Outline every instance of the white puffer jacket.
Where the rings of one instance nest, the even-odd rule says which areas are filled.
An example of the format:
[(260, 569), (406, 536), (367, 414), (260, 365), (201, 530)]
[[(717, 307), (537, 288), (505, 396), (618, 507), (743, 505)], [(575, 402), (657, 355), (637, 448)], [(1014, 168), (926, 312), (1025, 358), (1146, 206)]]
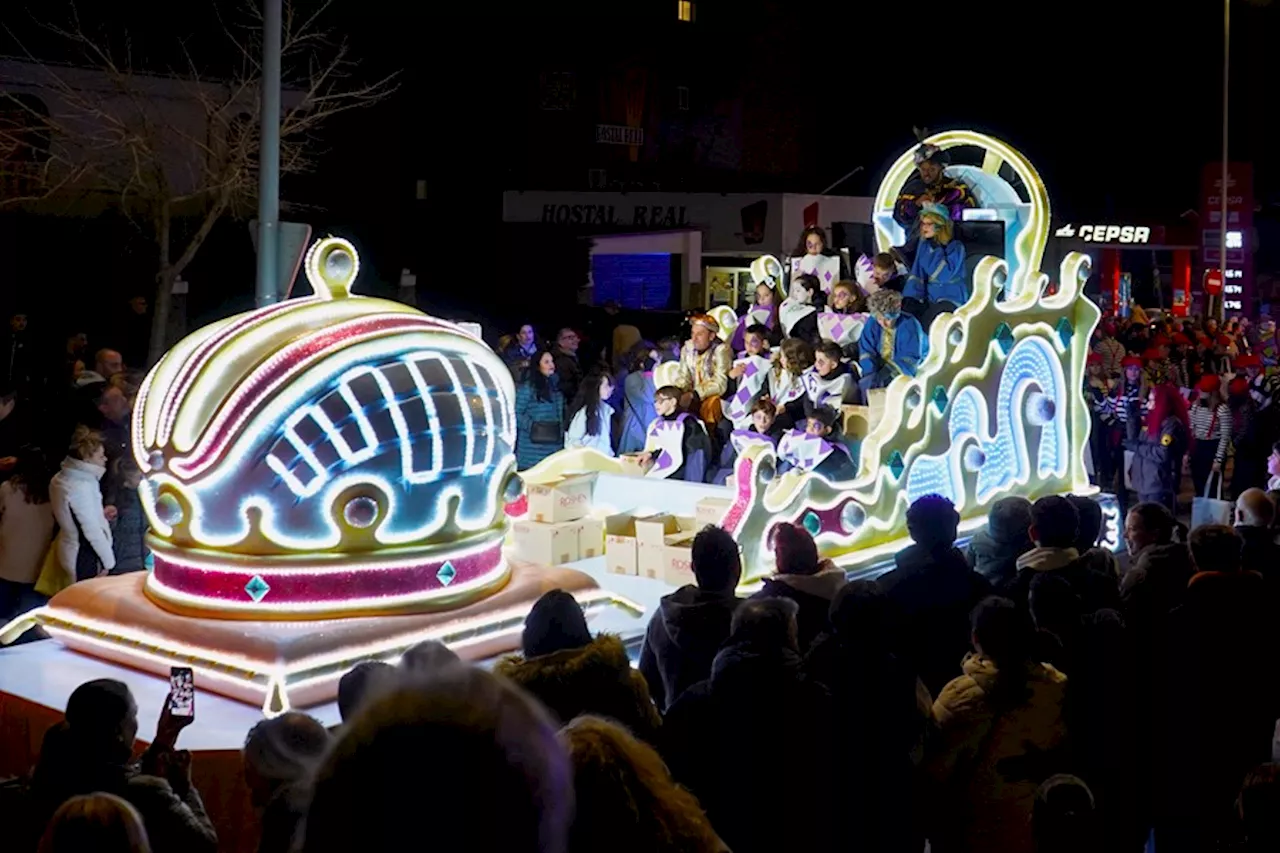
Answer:
[(68, 457), (62, 461), (61, 469), (52, 479), (50, 485), (50, 501), (59, 529), (56, 547), (60, 566), (74, 578), (80, 544), (77, 525), (96, 553), (104, 568), (109, 570), (115, 567), (111, 529), (105, 516), (99, 482), (106, 472), (104, 467)]

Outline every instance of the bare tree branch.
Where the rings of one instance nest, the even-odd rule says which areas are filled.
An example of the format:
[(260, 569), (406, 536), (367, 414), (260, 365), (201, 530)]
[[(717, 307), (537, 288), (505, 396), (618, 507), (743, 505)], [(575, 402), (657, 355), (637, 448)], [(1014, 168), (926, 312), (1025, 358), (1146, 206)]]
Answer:
[[(109, 199), (157, 244), (157, 324), (167, 323), (168, 293), (174, 279), (190, 264), (221, 217), (248, 212), (256, 201), (262, 71), (262, 18), (257, 2), (243, 0), (238, 21), (225, 18), (219, 3), (210, 2), (229, 44), (227, 71), (220, 77), (209, 77), (184, 45), (184, 68), (169, 77), (135, 71), (127, 32), (113, 45), (108, 37), (88, 33), (73, 2), (61, 20), (39, 22), (42, 29), (75, 50), (80, 60), (70, 67), (42, 61), (10, 30), (9, 35), (20, 48), (33, 79), (0, 83), (0, 207), (39, 202), (73, 193), (96, 194)], [(302, 173), (314, 168), (318, 132), (335, 116), (380, 102), (395, 90), (396, 75), (370, 81), (359, 76), (347, 42), (324, 28), (323, 20), (334, 0), (303, 12), (285, 0), (282, 45), (281, 173)], [(193, 218), (199, 225), (189, 234), (172, 226), (173, 217)], [(7, 175), (23, 185), (21, 192), (9, 192)], [(44, 113), (30, 99), (34, 94), (47, 109)], [(180, 233), (180, 245), (169, 244)]]

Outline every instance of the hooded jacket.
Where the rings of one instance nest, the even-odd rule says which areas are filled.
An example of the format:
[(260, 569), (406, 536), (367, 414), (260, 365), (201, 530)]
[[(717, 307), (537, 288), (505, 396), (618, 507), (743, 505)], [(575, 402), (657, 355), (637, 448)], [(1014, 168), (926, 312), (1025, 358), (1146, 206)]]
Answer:
[(494, 672), (509, 679), (539, 699), (565, 724), (581, 714), (591, 714), (615, 720), (625, 726), (640, 739), (654, 744), (660, 723), (659, 715), (651, 700), (644, 677), (633, 669), (620, 638), (602, 633), (585, 646), (527, 658), (517, 655), (505, 657), (494, 666)]
[(639, 660), (639, 670), (644, 676), (655, 704), (663, 712), (691, 685), (710, 676), (712, 661), (729, 634), (732, 617), (741, 600), (730, 593), (705, 591), (694, 585), (686, 585), (661, 598), (658, 610), (650, 620)]
[[(793, 850), (820, 853), (846, 848), (836, 842), (842, 839), (839, 762), (843, 739), (853, 733), (840, 723), (826, 688), (802, 677), (800, 658), (794, 650), (777, 645), (732, 641), (715, 656), (709, 678), (689, 687), (670, 708), (664, 726), (664, 755), (677, 782), (689, 788), (699, 799), (718, 834), (735, 853), (770, 853)], [(751, 791), (769, 791), (767, 798), (748, 795)]]
[(1002, 708), (991, 701), (1000, 674), (994, 660), (972, 654), (963, 661), (964, 674), (947, 685), (933, 705), (940, 736), (926, 763), (929, 778), (938, 789), (939, 815), (930, 839), (935, 853), (999, 851), (1003, 853), (1031, 853), (1035, 850), (1029, 818), (1037, 789), (1044, 779), (1063, 770), (1056, 753), (1067, 738), (1063, 712), (1068, 678), (1047, 664), (1026, 664), (1026, 698), (1013, 708)]
[(1076, 548), (1035, 547), (1017, 559), (1018, 575), (1007, 591), (1008, 597), (1024, 607), (1028, 600), (1031, 582), (1037, 572), (1054, 572), (1067, 581), (1081, 601), (1082, 613), (1089, 614), (1103, 608), (1118, 609), (1119, 597), (1117, 580), (1114, 574), (1093, 569), (1096, 562), (1092, 554), (1082, 558)]
[(799, 607), (797, 618), (800, 653), (807, 651), (814, 639), (830, 627), (828, 615), (831, 602), (848, 580), (844, 570), (828, 560), (821, 563), (817, 572), (811, 575), (793, 574), (778, 574), (765, 580), (763, 589), (753, 595), (752, 599), (784, 597), (795, 601)]

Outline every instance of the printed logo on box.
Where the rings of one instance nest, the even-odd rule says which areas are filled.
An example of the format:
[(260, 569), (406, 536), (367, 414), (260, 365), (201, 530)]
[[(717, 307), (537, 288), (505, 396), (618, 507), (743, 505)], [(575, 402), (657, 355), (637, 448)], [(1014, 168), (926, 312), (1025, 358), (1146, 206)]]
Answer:
[(584, 492), (575, 495), (571, 494), (562, 494), (559, 501), (560, 507), (568, 507), (583, 504), (587, 502), (587, 496)]

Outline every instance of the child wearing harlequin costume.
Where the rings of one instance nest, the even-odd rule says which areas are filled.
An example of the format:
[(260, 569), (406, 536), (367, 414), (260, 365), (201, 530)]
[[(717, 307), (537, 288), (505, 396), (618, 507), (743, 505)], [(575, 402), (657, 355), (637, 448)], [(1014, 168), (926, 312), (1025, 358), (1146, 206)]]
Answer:
[(773, 345), (780, 343), (781, 337), (781, 326), (778, 320), (777, 296), (772, 286), (767, 282), (762, 282), (756, 285), (754, 302), (744, 315), (740, 318), (730, 341), (731, 351), (740, 352), (745, 349), (745, 337), (749, 329), (754, 326), (759, 326), (765, 329), (765, 338), (768, 344)]
[(840, 415), (836, 410), (826, 406), (810, 406), (804, 429), (796, 429), (784, 434), (778, 444), (778, 455), (783, 466), (817, 474), (832, 482), (841, 482), (855, 479), (857, 472), (857, 467), (848, 449), (841, 440), (837, 426)]
[(660, 479), (675, 479), (690, 482), (703, 482), (712, 453), (711, 442), (701, 421), (689, 413), (679, 411), (679, 401), (683, 391), (675, 386), (665, 386), (655, 391), (654, 404), (658, 415), (649, 427), (645, 448), (640, 457), (646, 470), (645, 476)]
[(846, 357), (856, 358), (858, 341), (864, 324), (870, 319), (866, 309), (866, 296), (854, 282), (842, 281), (834, 284), (826, 311), (820, 313), (818, 317), (818, 330), (822, 340), (836, 344), (842, 351)]
[(837, 409), (842, 405), (858, 403), (859, 396), (856, 378), (850, 367), (843, 359), (844, 354), (841, 347), (831, 341), (824, 341), (815, 350), (813, 370), (805, 374), (806, 396), (811, 405), (817, 407), (828, 406)]
[(779, 319), (785, 336), (803, 339), (811, 344), (816, 343), (820, 338), (818, 327), (818, 316), (825, 303), (825, 295), (816, 276), (809, 274), (801, 274), (792, 278), (789, 295), (779, 307)]
[[(804, 398), (807, 391), (804, 377), (812, 368), (815, 356), (812, 346), (806, 341), (796, 338), (788, 338), (783, 341), (769, 377), (769, 394), (775, 405), (776, 414), (780, 417), (785, 414), (789, 405)], [(795, 425), (796, 419), (790, 416), (784, 420), (784, 427), (789, 428)]]
[(729, 436), (735, 430), (744, 429), (750, 424), (753, 405), (757, 399), (768, 396), (769, 375), (773, 366), (767, 346), (768, 329), (760, 323), (748, 328), (744, 335), (745, 351), (738, 356), (729, 372), (729, 379), (737, 385), (723, 400), (724, 419), (715, 427), (715, 443), (718, 454), (729, 450)]
[(766, 442), (775, 448), (786, 431), (777, 417), (774, 405), (768, 396), (762, 395), (752, 403), (748, 420), (743, 428), (735, 429), (721, 451), (717, 469), (709, 481), (713, 484), (722, 485), (726, 483), (738, 456), (747, 445), (759, 442)]

